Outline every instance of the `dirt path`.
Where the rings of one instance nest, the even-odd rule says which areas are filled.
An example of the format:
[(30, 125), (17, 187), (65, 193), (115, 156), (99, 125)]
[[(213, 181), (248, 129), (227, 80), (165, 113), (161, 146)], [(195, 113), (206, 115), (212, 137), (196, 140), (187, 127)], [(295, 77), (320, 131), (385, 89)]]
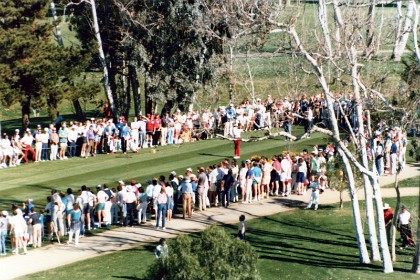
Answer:
[[(82, 238), (79, 246), (54, 244), (30, 251), (26, 256), (13, 256), (0, 258), (0, 271), (1, 279), (11, 279), (46, 270), (90, 258), (140, 245), (145, 242), (155, 242), (162, 237), (170, 238), (183, 233), (201, 231), (211, 223), (226, 224), (238, 223), (239, 214), (245, 214), (248, 219), (265, 216), (294, 209), (298, 205), (305, 205), (309, 199), (309, 192), (304, 196), (297, 196), (293, 195), (286, 198), (275, 198), (252, 204), (235, 204), (228, 209), (220, 208), (211, 208), (204, 212), (195, 214), (191, 220), (176, 219), (169, 223), (166, 231), (156, 230), (152, 224), (139, 227), (114, 229), (88, 238)], [(321, 205), (339, 202), (339, 193), (327, 190), (322, 196), (320, 201)], [(420, 166), (408, 166), (400, 175), (400, 180), (420, 175)], [(414, 196), (419, 195), (419, 185), (401, 189), (401, 196)], [(391, 188), (382, 188), (382, 198), (395, 197), (395, 190)], [(391, 184), (395, 181), (395, 176), (385, 176), (380, 179), (380, 186)], [(364, 197), (363, 190), (359, 190), (358, 196), (361, 201)], [(347, 191), (344, 196), (346, 201), (350, 199)]]

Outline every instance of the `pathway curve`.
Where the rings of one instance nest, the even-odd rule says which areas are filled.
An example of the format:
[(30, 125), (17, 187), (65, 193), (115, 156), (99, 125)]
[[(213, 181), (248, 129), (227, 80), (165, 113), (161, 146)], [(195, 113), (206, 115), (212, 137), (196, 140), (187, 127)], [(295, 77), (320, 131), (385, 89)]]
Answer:
[[(294, 209), (298, 206), (307, 204), (309, 197), (309, 192), (304, 196), (297, 196), (293, 195), (286, 198), (278, 197), (252, 204), (233, 204), (229, 209), (219, 208), (211, 208), (204, 212), (196, 213), (191, 220), (176, 219), (169, 223), (166, 231), (156, 230), (152, 224), (138, 227), (119, 228), (101, 233), (91, 237), (81, 239), (79, 246), (54, 244), (30, 251), (27, 256), (8, 256), (0, 259), (1, 279), (11, 279), (46, 270), (90, 258), (138, 246), (146, 242), (156, 242), (160, 237), (171, 238), (179, 234), (200, 231), (210, 224), (230, 224), (237, 223), (240, 214), (245, 214), (248, 219), (265, 216)], [(409, 165), (400, 175), (400, 180), (420, 176), (420, 166)], [(339, 199), (339, 192), (327, 190), (321, 197), (321, 204), (337, 203)], [(414, 196), (419, 195), (419, 185), (401, 189), (401, 196)], [(395, 197), (395, 190), (391, 188), (382, 188), (382, 198)], [(391, 184), (395, 181), (395, 176), (385, 176), (380, 179), (380, 186)], [(364, 197), (363, 190), (359, 190), (358, 196), (361, 201)], [(343, 198), (347, 201), (351, 199), (346, 191)]]

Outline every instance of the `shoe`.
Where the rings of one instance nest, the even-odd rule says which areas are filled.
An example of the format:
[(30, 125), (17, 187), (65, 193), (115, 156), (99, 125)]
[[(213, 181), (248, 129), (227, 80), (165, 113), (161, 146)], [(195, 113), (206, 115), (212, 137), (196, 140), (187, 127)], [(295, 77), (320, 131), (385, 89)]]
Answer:
[(166, 230), (166, 227), (163, 227), (162, 230)]
[(159, 227), (157, 226), (154, 228), (159, 229)]

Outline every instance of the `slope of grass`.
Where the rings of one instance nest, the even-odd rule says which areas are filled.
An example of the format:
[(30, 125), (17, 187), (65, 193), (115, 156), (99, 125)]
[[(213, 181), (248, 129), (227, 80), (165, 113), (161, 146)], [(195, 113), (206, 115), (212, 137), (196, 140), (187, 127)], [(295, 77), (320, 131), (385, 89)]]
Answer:
[[(345, 208), (340, 210), (337, 205), (322, 205), (318, 211), (307, 211), (300, 209), (247, 221), (247, 239), (259, 254), (258, 268), (262, 279), (266, 280), (277, 279), (418, 279), (416, 275), (409, 272), (414, 252), (413, 248), (403, 251), (397, 250), (397, 262), (393, 264), (395, 272), (391, 274), (383, 274), (381, 263), (374, 263), (363, 266), (359, 264), (358, 252), (353, 227), (350, 204), (345, 202)], [(51, 270), (27, 276), (26, 279), (48, 279), (55, 277), (62, 279), (113, 279), (117, 278), (136, 279), (147, 278), (146, 272), (147, 268), (154, 260), (153, 250), (157, 244), (148, 244), (140, 247), (86, 260)], [(404, 197), (403, 202), (408, 206), (411, 213), (416, 213), (418, 206), (418, 197)], [(224, 227), (233, 235), (237, 232), (237, 225), (229, 225)], [(389, 201), (391, 205), (395, 203), (394, 199)], [(299, 208), (303, 205), (293, 205)]]

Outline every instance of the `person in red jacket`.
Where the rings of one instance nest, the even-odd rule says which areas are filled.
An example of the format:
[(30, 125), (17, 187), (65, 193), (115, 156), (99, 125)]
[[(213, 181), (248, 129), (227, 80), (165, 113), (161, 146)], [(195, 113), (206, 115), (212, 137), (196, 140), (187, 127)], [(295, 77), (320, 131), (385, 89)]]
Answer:
[(161, 132), (162, 126), (162, 122), (158, 113), (157, 115), (156, 113), (155, 118), (154, 132), (153, 139), (153, 145), (156, 146), (160, 143)]
[(148, 146), (152, 147), (153, 142), (153, 137), (155, 130), (155, 122), (154, 115), (147, 114), (146, 116), (147, 120), (146, 125), (146, 146)]

